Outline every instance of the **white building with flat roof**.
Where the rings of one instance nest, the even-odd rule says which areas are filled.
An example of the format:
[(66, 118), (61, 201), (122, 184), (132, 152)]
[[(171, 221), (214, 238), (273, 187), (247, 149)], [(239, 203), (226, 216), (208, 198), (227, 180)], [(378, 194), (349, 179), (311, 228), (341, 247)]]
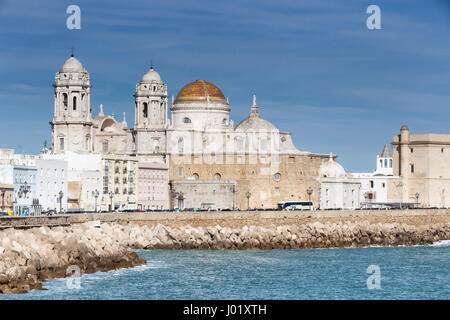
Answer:
[[(67, 205), (68, 183), (67, 177), (68, 167), (67, 162), (63, 159), (37, 159), (36, 162), (37, 173), (36, 175), (37, 197), (44, 211), (51, 210), (55, 210), (58, 212), (62, 209), (63, 211), (67, 210)], [(60, 192), (62, 192), (62, 197), (60, 200)]]

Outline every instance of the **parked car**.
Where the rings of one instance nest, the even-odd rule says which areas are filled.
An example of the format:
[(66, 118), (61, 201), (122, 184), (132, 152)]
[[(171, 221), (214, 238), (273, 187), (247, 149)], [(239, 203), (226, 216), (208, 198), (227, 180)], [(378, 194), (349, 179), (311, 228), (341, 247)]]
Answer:
[(41, 212), (42, 215), (48, 215), (46, 216), (52, 215), (56, 215), (57, 213), (57, 211), (53, 209), (52, 209), (50, 210), (49, 210)]
[(10, 215), (6, 212), (0, 212), (0, 216), (8, 216)]

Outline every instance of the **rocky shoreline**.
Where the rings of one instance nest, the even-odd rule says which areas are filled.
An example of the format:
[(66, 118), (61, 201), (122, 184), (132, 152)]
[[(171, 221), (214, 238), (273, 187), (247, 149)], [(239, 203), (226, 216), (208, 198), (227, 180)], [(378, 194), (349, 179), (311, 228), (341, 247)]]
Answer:
[(12, 229), (0, 230), (0, 293), (23, 293), (33, 289), (42, 289), (41, 282), (47, 279), (69, 276), (68, 271), (73, 266), (78, 267), (83, 274), (141, 265), (146, 262), (132, 250), (137, 249), (214, 249), (218, 250), (273, 249), (290, 249), (346, 247), (417, 245), (431, 244), (437, 241), (450, 239), (450, 223), (436, 223), (417, 226), (401, 223), (383, 223), (371, 224), (366, 221), (358, 222), (335, 222), (298, 224), (275, 226), (244, 226), (240, 228), (232, 228), (216, 226), (200, 227), (185, 226), (173, 228), (159, 224), (153, 227), (132, 224), (126, 225), (90, 222), (64, 227), (47, 228), (43, 227), (24, 230)]

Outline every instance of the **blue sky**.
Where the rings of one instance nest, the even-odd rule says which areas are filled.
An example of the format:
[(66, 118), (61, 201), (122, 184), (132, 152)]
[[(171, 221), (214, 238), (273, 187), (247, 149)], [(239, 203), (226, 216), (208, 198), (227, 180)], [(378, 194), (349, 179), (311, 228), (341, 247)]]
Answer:
[[(122, 1), (73, 1), (58, 0), (44, 1), (0, 0), (0, 147), (14, 148), (19, 152), (37, 153), (44, 140), (51, 140), (50, 122), (53, 110), (53, 82), (55, 74), (70, 55), (71, 47), (75, 47), (75, 55), (90, 73), (92, 87), (91, 106), (95, 115), (101, 102), (107, 113), (113, 112), (121, 118), (122, 111), (126, 111), (129, 127), (133, 122), (133, 95), (136, 84), (148, 69), (151, 61), (168, 86), (169, 95), (175, 95), (186, 84), (197, 79), (205, 79), (217, 85), (230, 100), (232, 110), (231, 118), (237, 123), (249, 114), (252, 94), (256, 94), (261, 115), (283, 131), (291, 131), (296, 148), (306, 151), (338, 154), (340, 163), (349, 171), (372, 171), (375, 166), (375, 157), (405, 123), (413, 133), (450, 133), (450, 0), (390, 0), (386, 1), (334, 0), (250, 1), (246, 0)], [(366, 8), (373, 3), (381, 7), (382, 30), (367, 30), (366, 25)], [(66, 8), (72, 4), (80, 5), (82, 18), (81, 30), (67, 30), (66, 25)]]

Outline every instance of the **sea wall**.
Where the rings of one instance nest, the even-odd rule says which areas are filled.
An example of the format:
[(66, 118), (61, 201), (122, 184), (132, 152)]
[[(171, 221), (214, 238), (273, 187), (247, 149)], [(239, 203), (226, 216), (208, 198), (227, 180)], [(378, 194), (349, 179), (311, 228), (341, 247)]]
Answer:
[(187, 225), (178, 228), (174, 228), (160, 224), (151, 227), (137, 224), (122, 225), (114, 223), (100, 223), (90, 222), (64, 227), (44, 227), (22, 230), (10, 228), (0, 231), (0, 293), (18, 293), (41, 287), (41, 281), (48, 278), (67, 276), (68, 267), (75, 265), (84, 273), (109, 270), (122, 267), (130, 267), (145, 263), (132, 249), (288, 249), (377, 246), (421, 245), (450, 239), (450, 222), (415, 225), (403, 223), (379, 223), (373, 224), (366, 221), (355, 222), (345, 221), (320, 223), (316, 222), (302, 224), (259, 226), (244, 226), (240, 228), (223, 227), (219, 225), (204, 227), (194, 227)]
[(66, 226), (90, 221), (113, 222), (121, 224), (135, 223), (150, 226), (161, 224), (175, 228), (181, 227), (186, 225), (207, 227), (218, 224), (223, 227), (240, 228), (246, 225), (263, 226), (307, 223), (316, 221), (325, 222), (352, 221), (368, 221), (372, 223), (412, 223), (416, 224), (446, 222), (450, 222), (450, 209), (409, 209), (407, 210), (334, 210), (312, 211), (235, 211), (213, 212), (146, 212), (118, 213), (72, 214), (36, 217), (0, 217), (0, 229), (11, 228), (29, 228), (43, 226)]

